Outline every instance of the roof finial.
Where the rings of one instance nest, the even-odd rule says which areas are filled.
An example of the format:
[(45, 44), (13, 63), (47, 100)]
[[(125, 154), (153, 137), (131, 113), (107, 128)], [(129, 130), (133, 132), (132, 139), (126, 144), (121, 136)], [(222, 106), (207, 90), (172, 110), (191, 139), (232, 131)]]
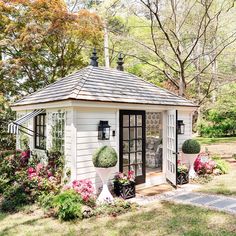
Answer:
[(94, 48), (93, 51), (92, 56), (89, 58), (91, 59), (90, 64), (91, 66), (98, 67), (98, 65), (97, 58), (98, 60), (96, 48)]
[(118, 54), (117, 69), (117, 70), (124, 71), (124, 70), (123, 63), (124, 65), (123, 58), (124, 58), (122, 53), (121, 52)]

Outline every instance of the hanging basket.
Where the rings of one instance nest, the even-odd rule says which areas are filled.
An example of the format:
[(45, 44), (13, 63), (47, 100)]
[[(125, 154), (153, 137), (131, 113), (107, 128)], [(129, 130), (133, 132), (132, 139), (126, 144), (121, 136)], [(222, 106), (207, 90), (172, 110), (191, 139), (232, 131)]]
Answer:
[(116, 195), (116, 196), (121, 197), (124, 199), (127, 199), (135, 197), (135, 182), (132, 182), (123, 184), (117, 181), (115, 181), (114, 184), (114, 191)]

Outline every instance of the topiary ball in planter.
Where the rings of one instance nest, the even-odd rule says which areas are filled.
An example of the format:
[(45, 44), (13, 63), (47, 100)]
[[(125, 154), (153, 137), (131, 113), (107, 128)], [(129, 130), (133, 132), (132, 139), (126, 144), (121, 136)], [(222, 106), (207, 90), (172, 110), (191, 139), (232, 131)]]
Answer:
[(108, 146), (104, 146), (95, 151), (95, 153), (93, 155), (93, 163), (95, 167), (102, 168), (107, 168), (116, 166), (118, 159), (117, 154), (114, 148)]
[(193, 139), (189, 139), (187, 140), (183, 143), (182, 148), (183, 153), (188, 154), (197, 154), (199, 153), (201, 148), (200, 149), (200, 145), (199, 142)]
[(189, 139), (185, 141), (182, 146), (182, 150), (184, 154), (185, 162), (186, 160), (189, 164), (190, 165), (189, 178), (193, 179), (197, 177), (197, 175), (194, 169), (194, 165), (193, 165), (196, 158), (197, 158), (197, 154), (199, 153), (201, 148), (199, 142), (193, 139)]

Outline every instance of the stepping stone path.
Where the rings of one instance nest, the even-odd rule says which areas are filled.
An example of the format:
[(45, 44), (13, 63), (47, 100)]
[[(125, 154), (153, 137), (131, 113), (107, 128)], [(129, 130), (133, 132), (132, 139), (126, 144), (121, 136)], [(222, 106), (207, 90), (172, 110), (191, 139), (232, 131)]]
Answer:
[(178, 189), (180, 190), (175, 190), (163, 193), (163, 194), (156, 195), (150, 196), (145, 196), (139, 195), (135, 198), (134, 199), (130, 199), (130, 201), (138, 203), (140, 205), (145, 205), (152, 202), (159, 200), (166, 200), (171, 202), (191, 205), (195, 206), (199, 206), (210, 209), (227, 212), (232, 214), (236, 214), (236, 198), (217, 195), (210, 194), (206, 194), (183, 190), (184, 189)]

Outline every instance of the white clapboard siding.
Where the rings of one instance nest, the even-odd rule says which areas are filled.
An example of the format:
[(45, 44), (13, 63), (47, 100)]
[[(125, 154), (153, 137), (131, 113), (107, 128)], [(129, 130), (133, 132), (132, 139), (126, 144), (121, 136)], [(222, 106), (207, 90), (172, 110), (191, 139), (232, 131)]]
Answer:
[[(99, 177), (96, 173), (95, 169), (92, 162), (92, 156), (96, 149), (105, 145), (111, 146), (116, 149), (117, 147), (117, 143), (118, 139), (117, 134), (117, 123), (116, 116), (117, 118), (117, 113), (116, 109), (94, 109), (82, 108), (77, 110), (77, 117), (76, 121), (77, 133), (77, 141), (76, 139), (77, 147), (77, 161), (76, 165), (77, 171), (77, 179), (89, 179), (95, 184), (97, 189), (101, 185), (101, 181)], [(110, 140), (98, 140), (98, 127), (100, 120), (104, 120), (109, 122), (110, 127)], [(116, 135), (114, 138), (112, 135), (112, 131), (116, 131)], [(118, 166), (117, 169), (118, 172)]]
[(183, 142), (188, 139), (191, 139), (192, 137), (192, 114), (191, 112), (183, 111), (179, 111), (178, 114), (178, 120), (183, 120), (183, 122), (185, 125), (185, 130), (184, 134), (182, 134), (178, 135), (178, 145), (179, 151), (181, 151)]
[(94, 151), (98, 148), (103, 146), (106, 145), (114, 147), (116, 146), (116, 142), (114, 141), (110, 141), (112, 142), (96, 142), (80, 143), (78, 142), (79, 145), (78, 150), (87, 150), (88, 148), (92, 151)]
[(72, 112), (69, 110), (67, 110), (66, 113), (65, 131), (65, 163), (66, 161), (65, 165), (69, 167), (70, 166), (71, 166), (72, 157), (71, 152), (72, 148), (72, 144), (71, 129), (72, 116)]

